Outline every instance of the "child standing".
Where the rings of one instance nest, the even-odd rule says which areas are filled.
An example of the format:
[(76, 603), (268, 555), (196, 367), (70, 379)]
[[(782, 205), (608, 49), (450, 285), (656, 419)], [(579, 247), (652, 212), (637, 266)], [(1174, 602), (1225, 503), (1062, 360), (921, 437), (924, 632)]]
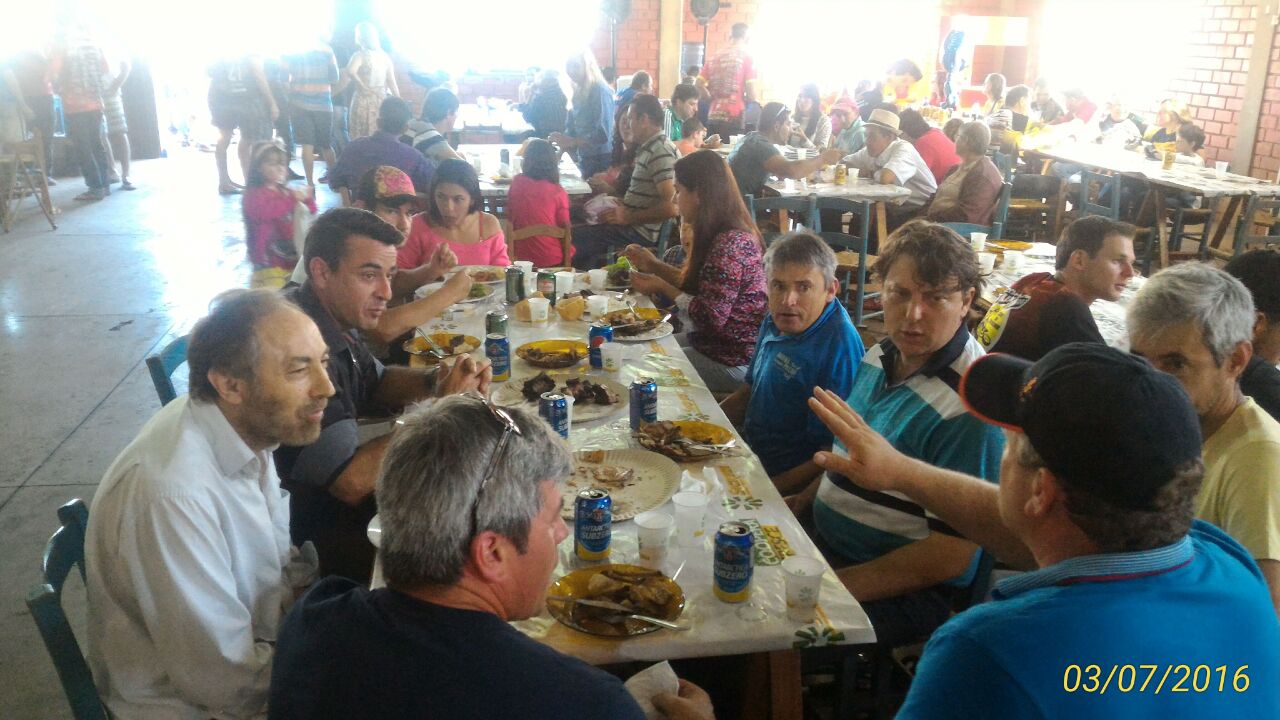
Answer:
[[(537, 225), (548, 225), (567, 229), (570, 225), (568, 195), (560, 183), (557, 154), (550, 142), (535, 138), (528, 142), (523, 159), (522, 172), (513, 181), (508, 194), (507, 208), (514, 230)], [(537, 267), (552, 267), (571, 264), (573, 249), (571, 245), (566, 257), (560, 239), (548, 236), (536, 236), (516, 241), (513, 248), (515, 259), (530, 261)]]
[(247, 182), (248, 186), (243, 196), (242, 209), (246, 232), (246, 242), (249, 259), (254, 269), (252, 280), (252, 287), (283, 287), (298, 260), (294, 236), (294, 214), (300, 203), (313, 216), (317, 211), (315, 200), (307, 190), (291, 189), (285, 185), (289, 158), (280, 146), (265, 142), (256, 148), (252, 156)]

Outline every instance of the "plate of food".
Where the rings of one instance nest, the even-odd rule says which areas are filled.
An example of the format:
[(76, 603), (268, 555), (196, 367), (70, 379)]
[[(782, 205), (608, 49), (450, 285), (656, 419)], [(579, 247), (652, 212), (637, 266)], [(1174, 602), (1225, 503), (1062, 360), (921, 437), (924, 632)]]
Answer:
[(607, 637), (623, 638), (649, 633), (659, 629), (656, 625), (631, 618), (616, 610), (585, 605), (574, 600), (600, 601), (622, 605), (635, 613), (670, 621), (676, 621), (683, 612), (685, 600), (683, 591), (676, 582), (659, 571), (628, 564), (608, 564), (578, 569), (558, 579), (548, 590), (547, 607), (549, 614), (564, 625), (585, 633)]
[[(428, 334), (431, 339), (447, 358), (470, 353), (481, 348), (482, 342), (476, 337), (462, 334), (445, 332), (433, 332)], [(432, 353), (426, 340), (420, 336), (415, 336), (402, 344), (404, 351), (410, 355), (411, 365), (417, 367), (434, 365), (439, 362), (438, 358)]]
[(506, 406), (527, 405), (534, 410), (542, 393), (555, 391), (575, 398), (571, 420), (576, 423), (593, 421), (611, 416), (628, 407), (629, 403), (629, 390), (613, 380), (575, 377), (557, 379), (545, 372), (523, 380), (513, 379), (500, 386), (493, 394), (495, 403)]
[(631, 274), (633, 268), (630, 262), (624, 257), (620, 259), (616, 262), (603, 268), (609, 272), (606, 277), (605, 286), (606, 290), (626, 290), (632, 287)]
[(1033, 247), (1033, 243), (1023, 241), (999, 240), (997, 241), (989, 241), (989, 244), (993, 244), (1002, 249), (1025, 252)]
[(493, 287), (479, 282), (474, 282), (467, 296), (458, 302), (463, 303), (474, 303), (483, 301), (493, 295), (494, 291)]
[(586, 343), (578, 340), (560, 339), (554, 339), (530, 342), (516, 348), (515, 355), (532, 366), (545, 369), (560, 369), (574, 366), (588, 356), (588, 348)]
[(565, 519), (572, 519), (576, 495), (581, 490), (596, 487), (608, 490), (613, 501), (613, 521), (622, 521), (662, 506), (679, 488), (681, 470), (672, 460), (647, 450), (624, 449), (620, 450), (585, 450), (574, 453), (574, 469), (563, 488)]
[(664, 314), (655, 308), (629, 308), (612, 311), (603, 315), (597, 323), (602, 325), (607, 324), (614, 327), (614, 340), (622, 342), (635, 342), (659, 339), (671, 335), (675, 328), (668, 322), (663, 321)]
[(466, 270), (470, 272), (473, 283), (477, 283), (489, 285), (498, 284), (505, 282), (505, 267), (486, 265), (473, 265), (471, 266), (461, 266), (458, 270)]
[(709, 422), (680, 420), (682, 421), (661, 421), (653, 423), (643, 423), (637, 435), (637, 440), (643, 447), (681, 462), (693, 461), (724, 454), (736, 444), (731, 431), (721, 426)]

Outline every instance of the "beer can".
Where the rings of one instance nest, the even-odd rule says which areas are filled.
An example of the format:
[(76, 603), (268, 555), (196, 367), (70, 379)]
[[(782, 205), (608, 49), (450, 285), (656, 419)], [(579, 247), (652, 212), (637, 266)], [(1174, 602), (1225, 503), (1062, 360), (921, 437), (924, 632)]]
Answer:
[(1162, 169), (1167, 171), (1172, 169), (1175, 159), (1175, 153), (1171, 151), (1166, 151), (1163, 155)]
[(846, 185), (847, 181), (847, 166), (842, 162), (837, 162), (834, 167), (834, 183), (837, 185)]
[(500, 382), (509, 380), (511, 367), (509, 342), (506, 334), (493, 333), (486, 335), (485, 348), (486, 356), (492, 364), (493, 381)]
[(714, 580), (713, 591), (720, 600), (733, 603), (749, 600), (753, 570), (753, 551), (754, 537), (749, 527), (742, 522), (730, 521), (721, 524), (715, 538), (713, 569)]
[(559, 434), (566, 439), (569, 434), (569, 427), (568, 404), (564, 395), (556, 392), (548, 392), (541, 395), (539, 403), (539, 415)]
[(485, 329), (486, 335), (492, 335), (496, 334), (506, 336), (508, 333), (508, 318), (507, 313), (500, 311), (490, 311), (486, 313), (485, 322)]
[(652, 378), (642, 377), (636, 379), (631, 385), (629, 391), (630, 417), (630, 426), (633, 431), (638, 431), (643, 422), (657, 422), (657, 384)]
[(590, 488), (579, 491), (575, 501), (574, 522), (575, 555), (582, 560), (593, 561), (605, 560), (610, 556), (612, 513), (612, 500), (607, 490), (596, 488)]
[(525, 294), (524, 271), (519, 267), (514, 265), (507, 268), (505, 272), (505, 278), (506, 300), (507, 304), (514, 304), (524, 299)]
[(538, 270), (536, 277), (536, 289), (546, 298), (550, 300), (551, 305), (555, 306), (556, 296), (556, 282), (555, 273), (550, 271)]
[(589, 330), (588, 340), (589, 350), (589, 360), (591, 368), (603, 369), (603, 359), (602, 352), (604, 343), (613, 341), (613, 329), (611, 325), (593, 325)]

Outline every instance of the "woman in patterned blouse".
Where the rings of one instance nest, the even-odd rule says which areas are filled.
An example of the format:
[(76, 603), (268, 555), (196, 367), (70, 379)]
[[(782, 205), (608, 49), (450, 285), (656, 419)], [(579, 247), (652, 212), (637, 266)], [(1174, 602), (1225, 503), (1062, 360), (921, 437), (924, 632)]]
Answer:
[(715, 151), (703, 150), (684, 157), (675, 163), (675, 183), (680, 219), (694, 228), (689, 256), (682, 267), (666, 264), (641, 245), (630, 245), (624, 253), (638, 271), (632, 274), (634, 290), (654, 296), (663, 295), (672, 299), (693, 328), (677, 338), (709, 390), (718, 397), (734, 392), (744, 381), (746, 368), (754, 353), (759, 329), (767, 308), (767, 290), (762, 258), (763, 244), (727, 163)]

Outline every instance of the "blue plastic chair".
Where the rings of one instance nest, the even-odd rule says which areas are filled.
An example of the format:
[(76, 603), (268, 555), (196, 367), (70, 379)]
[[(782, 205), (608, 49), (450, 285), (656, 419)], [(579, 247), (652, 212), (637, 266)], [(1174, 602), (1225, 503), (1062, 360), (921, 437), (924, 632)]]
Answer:
[(61, 526), (48, 541), (42, 557), (43, 583), (31, 589), (25, 602), (52, 660), (75, 719), (80, 720), (105, 720), (106, 716), (89, 668), (61, 604), (61, 594), (66, 579), (74, 567), (79, 570), (83, 582), (85, 576), (84, 545), (89, 512), (83, 501), (77, 498), (60, 507), (57, 512)]
[(985, 232), (991, 240), (1002, 240), (1007, 220), (1011, 200), (1012, 182), (1003, 182), (1003, 184), (993, 216), (993, 221), (990, 226), (971, 223), (948, 222), (941, 224), (955, 231), (963, 237), (967, 238), (971, 232)]
[[(792, 220), (811, 228), (819, 228), (820, 224), (817, 208), (818, 199), (815, 193), (805, 196), (792, 196), (784, 197), (778, 196), (753, 198), (748, 204), (748, 208), (751, 212), (754, 219), (760, 211), (780, 211), (784, 210), (792, 214)], [(762, 233), (762, 239), (766, 247), (788, 232), (789, 228), (779, 228), (780, 232), (772, 233)]]
[[(859, 253), (856, 268), (845, 267), (841, 275), (842, 289), (841, 300), (851, 308), (855, 325), (862, 325), (867, 318), (882, 315), (882, 311), (864, 313), (865, 300), (879, 297), (879, 293), (866, 293), (866, 283), (869, 261), (868, 248), (871, 242), (871, 223), (874, 207), (871, 201), (859, 201), (835, 197), (817, 198), (814, 216), (816, 229), (819, 235), (838, 252), (847, 251)], [(854, 214), (849, 233), (822, 230), (821, 214), (825, 209), (842, 213), (850, 212)]]
[(186, 361), (188, 341), (188, 336), (184, 335), (171, 342), (157, 354), (147, 357), (145, 361), (150, 373), (152, 381), (162, 406), (166, 405), (177, 397), (176, 391), (172, 382), (172, 373)]

